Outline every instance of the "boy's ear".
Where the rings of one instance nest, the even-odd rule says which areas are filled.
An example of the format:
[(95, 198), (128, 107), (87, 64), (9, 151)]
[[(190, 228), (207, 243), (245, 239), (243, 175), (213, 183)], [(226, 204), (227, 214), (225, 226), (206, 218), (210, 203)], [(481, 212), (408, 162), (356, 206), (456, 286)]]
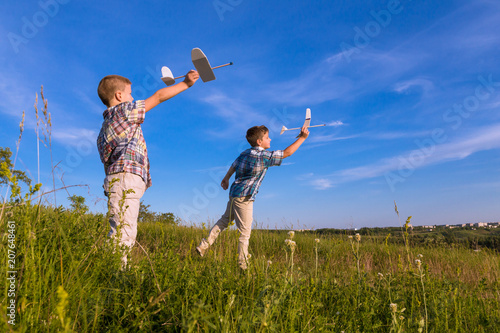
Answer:
[(119, 91), (119, 90), (115, 92), (114, 96), (117, 101), (120, 102), (122, 101), (122, 91)]

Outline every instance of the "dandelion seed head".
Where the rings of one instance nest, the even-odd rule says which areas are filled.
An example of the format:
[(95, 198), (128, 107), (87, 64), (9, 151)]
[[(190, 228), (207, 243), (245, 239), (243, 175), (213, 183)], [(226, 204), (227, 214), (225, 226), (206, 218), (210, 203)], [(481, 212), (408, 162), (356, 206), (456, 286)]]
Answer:
[(295, 234), (294, 231), (289, 231), (288, 234), (291, 239), (293, 238)]
[(390, 303), (390, 309), (392, 312), (396, 312), (397, 310), (397, 304), (394, 303)]
[(422, 254), (418, 254), (417, 256), (418, 258), (422, 258), (424, 256)]
[(399, 318), (400, 320), (404, 320), (406, 318), (404, 316), (400, 316)]
[(415, 262), (418, 268), (422, 267), (421, 266), (421, 260), (417, 259), (416, 258)]
[(349, 235), (348, 238), (351, 239), (354, 237), (351, 235)]
[(356, 233), (355, 238), (356, 236), (356, 241), (359, 242), (360, 242), (361, 238), (360, 234), (358, 233)]
[(321, 242), (320, 241), (320, 239), (316, 238), (315, 241), (317, 243)]

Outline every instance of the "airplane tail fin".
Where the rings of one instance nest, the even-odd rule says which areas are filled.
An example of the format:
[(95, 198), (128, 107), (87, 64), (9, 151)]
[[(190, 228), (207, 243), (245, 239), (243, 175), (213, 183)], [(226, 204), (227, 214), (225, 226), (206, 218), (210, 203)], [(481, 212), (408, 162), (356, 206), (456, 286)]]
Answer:
[(163, 66), (161, 70), (162, 74), (162, 80), (167, 86), (171, 85), (175, 83), (175, 80), (171, 71), (168, 67), (164, 66)]

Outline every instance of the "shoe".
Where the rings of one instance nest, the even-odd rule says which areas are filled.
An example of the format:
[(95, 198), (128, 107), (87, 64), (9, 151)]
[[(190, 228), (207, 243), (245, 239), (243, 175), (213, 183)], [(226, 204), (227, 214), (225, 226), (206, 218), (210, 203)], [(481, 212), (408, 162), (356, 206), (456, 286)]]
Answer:
[(205, 254), (209, 247), (207, 241), (204, 239), (202, 239), (202, 240), (198, 246), (196, 248), (197, 253), (202, 257), (204, 257)]
[(251, 264), (250, 263), (251, 254), (248, 254), (246, 258), (246, 260), (243, 260), (239, 262), (239, 267), (244, 271), (249, 267), (247, 266)]
[(196, 250), (198, 254), (202, 257), (204, 257), (206, 250), (207, 249), (202, 249), (199, 245), (197, 248), (196, 246)]

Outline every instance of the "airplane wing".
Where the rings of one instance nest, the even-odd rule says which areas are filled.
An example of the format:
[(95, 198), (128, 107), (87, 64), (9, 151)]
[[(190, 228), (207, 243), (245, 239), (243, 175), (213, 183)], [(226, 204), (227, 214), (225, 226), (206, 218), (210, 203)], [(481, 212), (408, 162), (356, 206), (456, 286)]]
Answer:
[[(309, 127), (310, 126), (311, 118), (311, 111), (308, 107), (306, 110), (306, 114), (305, 121), (303, 126)], [(296, 137), (299, 138), (300, 136), (300, 132), (299, 135)]]
[(193, 63), (195, 67), (199, 74), (199, 75), (203, 82), (211, 81), (216, 79), (212, 68), (207, 58), (200, 48), (193, 48), (191, 54)]

